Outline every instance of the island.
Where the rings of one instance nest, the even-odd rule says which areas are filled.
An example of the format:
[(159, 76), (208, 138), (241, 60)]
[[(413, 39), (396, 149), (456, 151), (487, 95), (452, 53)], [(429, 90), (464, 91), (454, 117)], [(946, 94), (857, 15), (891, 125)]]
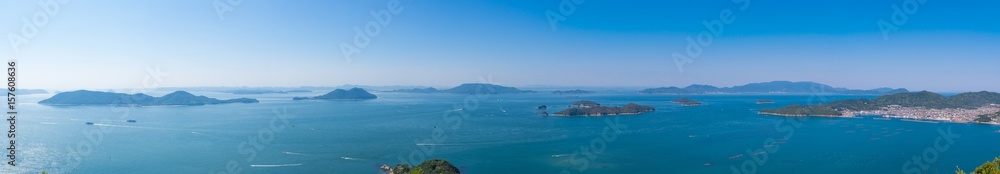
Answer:
[(554, 91), (551, 93), (558, 94), (589, 94), (594, 93), (593, 91), (589, 91), (577, 89), (573, 90), (568, 90), (564, 91), (560, 90)]
[(513, 87), (509, 87), (491, 84), (481, 83), (466, 83), (453, 88), (443, 90), (439, 90), (434, 88), (423, 88), (403, 89), (388, 91), (386, 92), (413, 93), (439, 93), (462, 94), (496, 94), (519, 93), (534, 93), (537, 91), (525, 90), (521, 90)]
[(683, 97), (681, 97), (677, 99), (670, 101), (673, 103), (678, 103), (682, 105), (683, 106), (700, 106), (702, 103), (698, 101), (695, 101), (695, 100)]
[(318, 96), (312, 97), (294, 97), (293, 100), (315, 100), (313, 99), (320, 100), (355, 100), (376, 99), (377, 96), (366, 91), (366, 90), (359, 88), (352, 88), (348, 90), (337, 89), (326, 94)]
[(422, 88), (404, 89), (399, 89), (390, 91), (386, 91), (386, 92), (390, 92), (409, 93), (436, 93), (441, 92), (435, 88), (431, 87), (427, 87), (429, 88)]
[(600, 104), (593, 101), (585, 100), (581, 100), (574, 103), (566, 109), (552, 114), (552, 115), (557, 116), (602, 116), (625, 115), (632, 115), (641, 114), (649, 112), (655, 111), (655, 108), (649, 106), (634, 104), (636, 103), (630, 103), (624, 106), (618, 107), (617, 106), (613, 107), (601, 106)]
[(407, 164), (398, 164), (393, 167), (383, 164), (380, 169), (389, 174), (460, 174), (460, 171), (448, 161), (441, 159), (432, 159), (423, 162), (416, 166), (412, 166), (412, 167)]
[(16, 94), (19, 95), (23, 95), (40, 94), (48, 94), (48, 91), (41, 89), (17, 89), (13, 92)]
[(882, 96), (872, 99), (865, 98), (835, 101), (826, 104), (802, 105), (790, 105), (782, 108), (761, 110), (757, 114), (784, 116), (817, 116), (840, 117), (854, 117), (860, 115), (869, 115), (912, 120), (927, 120), (957, 122), (965, 123), (970, 122), (989, 124), (1000, 124), (996, 118), (1000, 109), (1000, 94), (986, 91), (963, 93), (947, 97), (933, 92), (921, 91), (895, 94)]
[(274, 93), (276, 94), (297, 93), (304, 93), (313, 92), (309, 90), (279, 90), (259, 89), (239, 89), (235, 90), (231, 90), (223, 91), (227, 93), (238, 94), (270, 94)]
[(819, 93), (834, 94), (865, 95), (884, 95), (910, 92), (902, 88), (895, 89), (889, 88), (881, 88), (866, 90), (861, 90), (833, 87), (819, 83), (809, 82), (771, 81), (773, 82), (753, 83), (739, 86), (727, 87), (717, 87), (709, 85), (703, 85), (695, 84), (683, 88), (675, 87), (667, 87), (651, 88), (638, 91), (641, 94), (815, 94)]
[(134, 94), (130, 94), (107, 92), (80, 90), (68, 92), (61, 92), (47, 99), (38, 102), (39, 104), (52, 105), (133, 105), (140, 106), (163, 105), (200, 105), (215, 104), (238, 103), (258, 103), (258, 100), (249, 98), (239, 98), (226, 100), (222, 100), (201, 96), (196, 96), (185, 91), (178, 91), (159, 97), (153, 97), (142, 93)]
[(775, 101), (769, 100), (757, 100), (756, 104), (773, 104), (774, 102)]

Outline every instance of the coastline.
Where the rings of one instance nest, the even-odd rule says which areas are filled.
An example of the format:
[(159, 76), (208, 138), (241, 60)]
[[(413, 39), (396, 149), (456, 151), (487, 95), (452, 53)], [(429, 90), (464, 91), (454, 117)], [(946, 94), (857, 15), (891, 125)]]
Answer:
[[(900, 116), (878, 115), (870, 115), (872, 116), (876, 116), (875, 120), (893, 120), (894, 117), (896, 121), (897, 120), (910, 122), (927, 123), (935, 124), (942, 123), (969, 124), (977, 124), (995, 126), (1000, 126), (1000, 123), (984, 122), (977, 122), (973, 121), (967, 122), (963, 122), (948, 120), (922, 119), (918, 119), (907, 117)], [(815, 117), (838, 118), (859, 118), (854, 116), (848, 116), (826, 115), (805, 115), (787, 114), (783, 114), (763, 112), (758, 112), (759, 115), (781, 116), (786, 117)]]
[(806, 117), (810, 116), (817, 117), (825, 117), (844, 118), (853, 118), (852, 116), (834, 115), (810, 115), (790, 114), (783, 114), (767, 112), (759, 111), (758, 114), (761, 115), (783, 116), (788, 117)]
[(649, 112), (643, 112), (639, 113), (623, 113), (611, 114), (593, 115), (589, 114), (585, 115), (574, 115), (556, 114), (550, 114), (550, 116), (563, 117), (592, 117), (611, 116), (617, 116), (634, 115), (638, 115), (647, 113)]

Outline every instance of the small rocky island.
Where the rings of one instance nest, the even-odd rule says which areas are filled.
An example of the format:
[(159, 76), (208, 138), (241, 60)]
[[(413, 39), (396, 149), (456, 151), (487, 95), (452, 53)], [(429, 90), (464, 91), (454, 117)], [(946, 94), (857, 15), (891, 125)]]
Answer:
[(178, 91), (159, 97), (153, 97), (142, 93), (134, 94), (130, 94), (79, 90), (77, 91), (65, 92), (59, 93), (52, 97), (38, 102), (39, 104), (54, 105), (137, 105), (141, 106), (162, 105), (200, 105), (215, 104), (238, 103), (258, 103), (258, 100), (250, 98), (241, 98), (226, 100), (222, 100), (201, 96), (196, 96), (190, 93), (183, 91)]
[(765, 100), (761, 99), (763, 100), (757, 100), (757, 102), (755, 103), (760, 104), (772, 104), (775, 102), (771, 100)]
[(432, 159), (423, 162), (416, 166), (412, 166), (412, 167), (407, 164), (397, 164), (394, 168), (383, 164), (380, 169), (389, 174), (460, 174), (460, 171), (448, 161), (441, 159)]
[(358, 100), (373, 99), (377, 98), (377, 96), (368, 92), (363, 89), (359, 88), (353, 88), (349, 90), (337, 89), (326, 94), (318, 96), (312, 97), (294, 97), (293, 100), (309, 100), (313, 99), (322, 100)]
[(673, 103), (678, 103), (682, 105), (683, 106), (700, 106), (702, 103), (698, 101), (684, 97), (681, 97), (677, 99), (670, 101)]
[(573, 90), (568, 90), (564, 91), (562, 90), (553, 91), (552, 93), (557, 94), (589, 94), (594, 93), (593, 91), (589, 91), (577, 89)]
[(557, 116), (601, 116), (624, 115), (630, 115), (641, 114), (654, 111), (656, 109), (650, 106), (640, 105), (634, 103), (630, 103), (624, 106), (618, 107), (619, 106), (610, 107), (606, 106), (602, 106), (598, 103), (592, 101), (586, 100), (581, 100), (574, 103), (566, 109), (552, 114), (552, 115)]

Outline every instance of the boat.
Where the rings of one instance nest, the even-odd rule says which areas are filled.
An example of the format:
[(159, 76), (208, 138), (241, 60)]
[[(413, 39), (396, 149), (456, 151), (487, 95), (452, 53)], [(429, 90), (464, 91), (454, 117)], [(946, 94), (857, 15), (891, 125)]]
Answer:
[(707, 162), (703, 164), (706, 166), (710, 166), (714, 164), (711, 162)]
[(729, 157), (729, 159), (734, 159), (739, 158), (743, 156), (743, 154), (740, 154), (736, 155)]
[(129, 119), (131, 120), (127, 120), (127, 122), (132, 123), (138, 122), (135, 120)]
[(87, 122), (84, 124), (89, 125), (94, 125), (94, 123), (92, 122)]

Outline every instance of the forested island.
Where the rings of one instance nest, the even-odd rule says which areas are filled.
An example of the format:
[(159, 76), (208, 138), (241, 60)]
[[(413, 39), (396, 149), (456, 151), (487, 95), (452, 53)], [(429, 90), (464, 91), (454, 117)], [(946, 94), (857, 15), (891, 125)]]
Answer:
[(441, 159), (432, 159), (423, 162), (416, 166), (412, 166), (412, 167), (407, 164), (398, 164), (393, 167), (387, 165), (383, 165), (379, 168), (389, 174), (460, 174), (460, 171), (448, 161)]
[(190, 93), (183, 91), (178, 91), (159, 97), (153, 97), (142, 93), (134, 94), (130, 94), (79, 90), (77, 91), (65, 92), (59, 93), (54, 96), (39, 102), (39, 104), (54, 105), (199, 105), (214, 104), (237, 103), (258, 103), (258, 100), (249, 98), (242, 98), (223, 100), (201, 96), (196, 96)]
[(386, 92), (413, 93), (438, 93), (461, 94), (495, 94), (518, 93), (534, 93), (537, 91), (525, 90), (521, 90), (513, 87), (509, 87), (491, 84), (479, 83), (468, 83), (452, 88), (443, 90), (439, 90), (434, 88), (423, 88), (403, 89), (388, 91)]
[(628, 115), (641, 114), (649, 112), (655, 111), (655, 108), (648, 106), (631, 103), (624, 106), (619, 107), (615, 106), (614, 107), (602, 106), (598, 103), (592, 101), (586, 100), (582, 100), (575, 102), (568, 108), (564, 110), (555, 113), (552, 115), (559, 116), (600, 116), (623, 115)]
[(753, 83), (739, 86), (727, 87), (717, 87), (709, 85), (691, 85), (683, 88), (675, 87), (665, 87), (645, 89), (637, 92), (643, 94), (817, 94), (821, 93), (834, 94), (869, 95), (883, 95), (910, 92), (902, 88), (895, 89), (889, 88), (880, 88), (868, 90), (858, 90), (852, 89), (831, 87), (831, 86), (813, 82), (771, 81), (773, 82)]
[(551, 93), (558, 94), (589, 94), (594, 93), (593, 91), (589, 91), (577, 89), (573, 90), (568, 90), (564, 91), (560, 90), (554, 91)]
[(294, 97), (293, 100), (309, 100), (313, 99), (322, 100), (358, 100), (371, 99), (375, 99), (378, 97), (375, 95), (370, 93), (363, 89), (359, 88), (353, 88), (348, 90), (338, 89), (335, 90), (323, 95), (312, 97)]
[(677, 99), (670, 101), (673, 103), (678, 103), (682, 105), (683, 106), (700, 106), (702, 103), (698, 101), (684, 97), (681, 97)]
[(863, 98), (837, 101), (826, 104), (818, 104), (805, 106), (801, 105), (792, 105), (777, 109), (762, 109), (759, 114), (790, 116), (842, 116), (851, 117), (857, 115), (887, 115), (895, 117), (918, 119), (926, 119), (961, 122), (982, 121), (995, 123), (995, 115), (1000, 109), (1000, 94), (986, 91), (963, 93), (947, 97), (933, 92), (923, 91), (887, 95), (871, 99)]

